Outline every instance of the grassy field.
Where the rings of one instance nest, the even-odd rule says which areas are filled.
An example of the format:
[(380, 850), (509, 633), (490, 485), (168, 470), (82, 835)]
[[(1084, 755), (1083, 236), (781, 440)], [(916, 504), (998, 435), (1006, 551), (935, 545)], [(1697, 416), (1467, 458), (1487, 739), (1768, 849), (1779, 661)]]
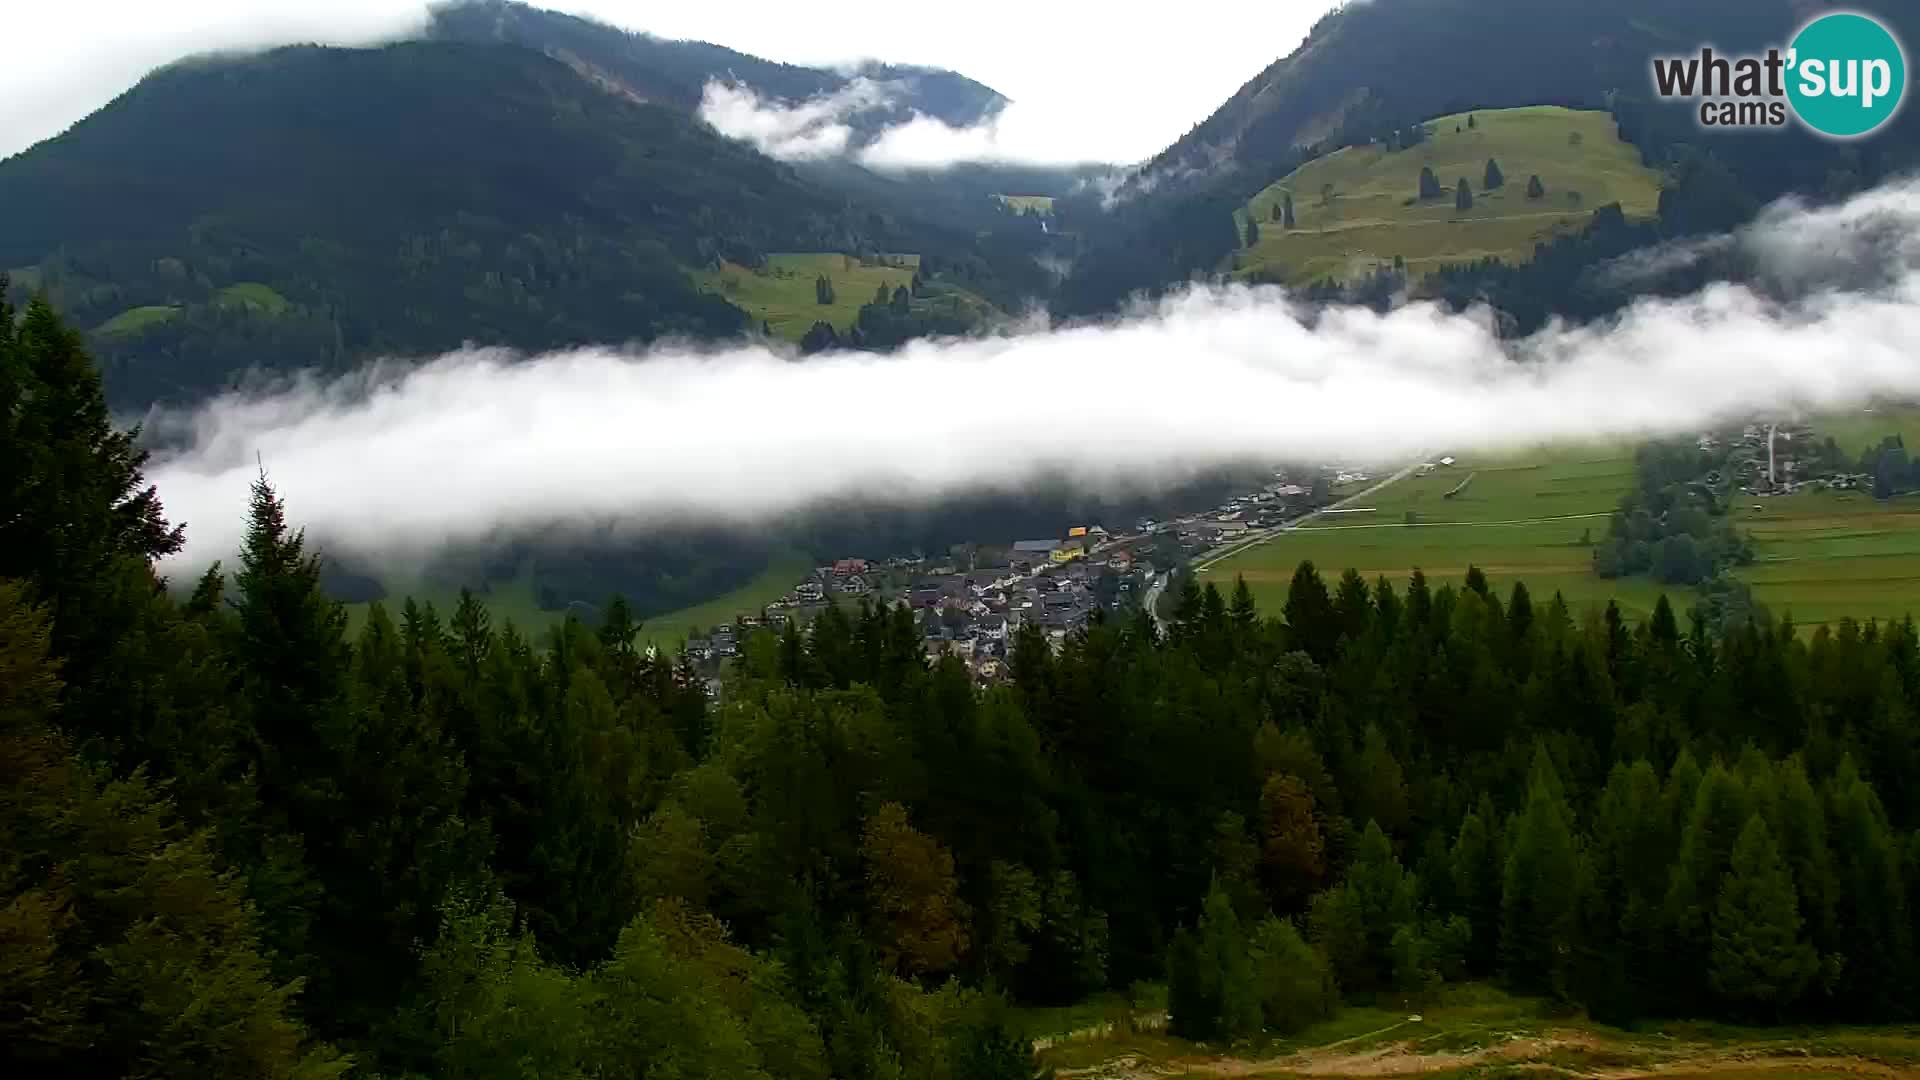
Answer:
[(1899, 435), (1907, 446), (1920, 452), (1920, 407), (1882, 407), (1849, 416), (1825, 418), (1811, 424), (1817, 437), (1832, 437), (1844, 452), (1855, 457), (1870, 448), (1877, 447), (1886, 436)]
[[(542, 610), (538, 604), (530, 575), (525, 575), (512, 581), (497, 582), (478, 593), (496, 627), (509, 621), (527, 635), (537, 638), (564, 618), (565, 612)], [(387, 596), (381, 602), (390, 617), (397, 621), (407, 599), (411, 598), (419, 605), (431, 604), (443, 621), (450, 616), (459, 603), (459, 590), (413, 581), (386, 582)], [(356, 634), (364, 623), (371, 605), (367, 603), (346, 604), (349, 635)]]
[(782, 597), (808, 574), (812, 564), (801, 555), (794, 553), (776, 558), (760, 575), (734, 591), (699, 605), (646, 619), (639, 639), (667, 650), (677, 650), (693, 628), (709, 629), (719, 623), (730, 622), (743, 613), (757, 614), (767, 604)]
[(242, 282), (221, 289), (216, 298), (216, 303), (226, 307), (249, 308), (271, 315), (282, 314), (290, 303), (279, 293), (265, 284), (254, 282)]
[(178, 315), (179, 311), (177, 307), (165, 305), (148, 305), (129, 309), (118, 314), (96, 328), (96, 332), (105, 335), (118, 335), (135, 333), (147, 327), (169, 321)]
[[(770, 254), (766, 267), (758, 271), (728, 263), (721, 270), (695, 274), (699, 286), (718, 293), (768, 326), (774, 335), (797, 342), (816, 321), (825, 320), (844, 333), (854, 322), (861, 306), (873, 301), (878, 287), (884, 284), (889, 290), (910, 283), (918, 264), (918, 255), (886, 255), (891, 265), (862, 265), (856, 257), (834, 253)], [(834, 302), (825, 306), (817, 303), (816, 277), (825, 273), (834, 287)]]
[(1778, 615), (1790, 614), (1803, 629), (1836, 621), (1843, 616), (1888, 621), (1920, 613), (1920, 497), (1907, 496), (1880, 503), (1865, 493), (1822, 491), (1744, 502), (1734, 508), (1739, 527), (1750, 532), (1755, 540), (1756, 563), (1736, 573), (1753, 587), (1755, 597)]
[[(812, 564), (799, 553), (785, 553), (775, 558), (759, 575), (738, 589), (695, 606), (645, 618), (638, 641), (653, 644), (676, 651), (692, 628), (707, 629), (745, 613), (756, 613), (768, 603), (781, 597), (808, 574)], [(537, 601), (531, 575), (524, 574), (513, 581), (497, 582), (479, 594), (497, 625), (509, 620), (526, 634), (537, 638), (566, 617), (565, 610), (542, 610)], [(413, 582), (387, 582), (388, 597), (382, 602), (395, 619), (408, 596), (420, 604), (431, 603), (443, 619), (452, 613), (459, 600), (459, 590)], [(349, 633), (357, 633), (366, 619), (369, 603), (347, 604)]]
[[(1642, 165), (1634, 148), (1618, 139), (1613, 119), (1606, 113), (1546, 106), (1474, 113), (1476, 127), (1467, 129), (1465, 114), (1427, 121), (1432, 138), (1411, 149), (1389, 153), (1384, 146), (1351, 147), (1308, 163), (1255, 196), (1247, 208), (1260, 226), (1259, 243), (1237, 254), (1240, 271), (1269, 270), (1294, 283), (1360, 276), (1400, 255), (1414, 278), (1443, 264), (1496, 256), (1512, 261), (1530, 260), (1536, 243), (1580, 226), (1599, 206), (1618, 201), (1629, 216), (1648, 216), (1657, 210), (1659, 176)], [(1443, 198), (1413, 202), (1422, 168), (1431, 166), (1446, 191)], [(1295, 229), (1286, 229), (1270, 215), (1288, 191), (1295, 202)], [(1468, 180), (1476, 205), (1465, 213), (1455, 210), (1454, 186), (1462, 176)], [(1498, 160), (1506, 185), (1489, 193), (1482, 190), (1487, 159)], [(1542, 199), (1527, 198), (1528, 177), (1539, 174), (1546, 190)]]
[(1647, 1078), (1738, 1080), (1912, 1076), (1920, 1062), (1920, 1032), (1907, 1028), (1848, 1027), (1755, 1029), (1696, 1023), (1652, 1024), (1631, 1032), (1567, 1015), (1544, 1002), (1511, 996), (1485, 985), (1447, 987), (1436, 999), (1400, 1009), (1351, 1008), (1292, 1037), (1225, 1048), (1195, 1044), (1158, 1032), (1165, 1016), (1142, 1009), (1129, 1024), (1064, 1030), (1041, 1036), (1040, 1062), (1062, 1074), (1101, 1080), (1145, 1080), (1150, 1077), (1424, 1076), (1430, 1080), (1501, 1076), (1604, 1076), (1620, 1080)]
[(1037, 210), (1043, 214), (1052, 214), (1055, 197), (1031, 195), (1000, 195), (999, 197), (1005, 205), (1016, 211)]
[[(1437, 584), (1462, 581), (1469, 565), (1477, 565), (1502, 592), (1524, 579), (1538, 604), (1560, 591), (1575, 612), (1615, 599), (1630, 618), (1649, 614), (1662, 589), (1644, 579), (1605, 581), (1594, 575), (1584, 537), (1604, 538), (1610, 514), (1633, 480), (1631, 452), (1618, 446), (1527, 452), (1495, 459), (1460, 458), (1455, 464), (1401, 480), (1352, 508), (1355, 512), (1324, 516), (1211, 566), (1205, 574), (1224, 588), (1243, 575), (1264, 610), (1278, 611), (1297, 564), (1310, 558), (1330, 581), (1351, 566), (1369, 580), (1384, 574), (1399, 587), (1416, 567)], [(1453, 499), (1445, 495), (1471, 476)]]

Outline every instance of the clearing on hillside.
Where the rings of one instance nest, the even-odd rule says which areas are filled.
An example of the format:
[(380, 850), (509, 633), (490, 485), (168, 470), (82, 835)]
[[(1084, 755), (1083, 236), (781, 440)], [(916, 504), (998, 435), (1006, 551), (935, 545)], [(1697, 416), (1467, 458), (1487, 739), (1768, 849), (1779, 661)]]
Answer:
[(1017, 212), (1023, 212), (1030, 209), (1035, 210), (1044, 215), (1052, 213), (1055, 199), (1051, 196), (1029, 195), (1003, 195), (997, 196), (1007, 207)]
[[(884, 284), (889, 290), (911, 283), (920, 258), (914, 254), (884, 255), (872, 260), (838, 253), (786, 253), (769, 255), (765, 267), (756, 270), (725, 262), (720, 270), (695, 274), (696, 282), (744, 310), (757, 322), (766, 322), (773, 335), (798, 342), (816, 321), (827, 321), (843, 334), (856, 321), (861, 306), (873, 302), (878, 287)], [(818, 302), (815, 280), (823, 274), (833, 283), (833, 301), (824, 305)]]
[[(1629, 217), (1646, 217), (1658, 211), (1659, 175), (1641, 164), (1637, 149), (1620, 140), (1609, 113), (1541, 106), (1445, 116), (1424, 122), (1430, 137), (1410, 148), (1392, 151), (1382, 144), (1344, 149), (1309, 163), (1257, 194), (1239, 218), (1243, 238), (1247, 213), (1258, 223), (1258, 243), (1235, 254), (1235, 270), (1244, 276), (1260, 271), (1293, 284), (1361, 277), (1401, 257), (1415, 280), (1444, 264), (1496, 257), (1517, 263), (1532, 259), (1535, 244), (1579, 227), (1600, 207), (1617, 201)], [(1442, 188), (1439, 197), (1418, 199), (1421, 170), (1430, 166)], [(1484, 190), (1487, 160), (1497, 161), (1506, 183), (1493, 191)], [(1456, 184), (1465, 177), (1474, 199), (1470, 210), (1456, 209)], [(1273, 215), (1289, 192), (1295, 205), (1293, 229)], [(1545, 192), (1529, 197), (1529, 177), (1539, 175)]]
[(148, 327), (167, 322), (179, 314), (179, 307), (167, 305), (148, 305), (129, 309), (118, 314), (96, 328), (96, 333), (104, 335), (126, 335), (136, 333)]
[(280, 315), (290, 306), (288, 301), (278, 292), (266, 284), (255, 282), (242, 282), (220, 289), (215, 302), (224, 307), (248, 309), (271, 315)]

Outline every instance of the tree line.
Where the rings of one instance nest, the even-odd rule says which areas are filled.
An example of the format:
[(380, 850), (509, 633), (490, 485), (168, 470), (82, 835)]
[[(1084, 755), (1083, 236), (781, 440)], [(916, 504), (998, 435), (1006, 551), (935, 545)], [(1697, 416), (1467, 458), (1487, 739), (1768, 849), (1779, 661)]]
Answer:
[(1417, 1000), (1448, 979), (1491, 978), (1613, 1018), (1708, 1015), (1763, 1021), (1914, 1017), (1914, 889), (1920, 889), (1920, 640), (1912, 624), (1796, 628), (1755, 618), (1719, 634), (1663, 602), (1640, 625), (1468, 574), (1464, 585), (1325, 577), (1303, 564), (1277, 614), (1185, 577), (1165, 637), (1144, 611), (1098, 621), (1056, 650), (1029, 627), (1016, 640), (1008, 683), (981, 690), (955, 658), (929, 664), (909, 611), (829, 608), (809, 626), (752, 636), (715, 702), (684, 664), (636, 646), (637, 620), (618, 598), (594, 628), (570, 619), (536, 641), (465, 596), (453, 610), (376, 606), (355, 634), (319, 587), (320, 563), (265, 476), (254, 486), (237, 563), (169, 588), (155, 562), (180, 547), (131, 436), (113, 428), (81, 341), (41, 303), (0, 323), (0, 652), (0, 1059), (24, 1074), (472, 1077), (559, 1075), (1032, 1078), (1032, 1054), (1008, 1005), (1072, 1003), (1099, 989), (1167, 979), (1176, 1029), (1207, 1038), (1294, 1027), (1348, 1002)]

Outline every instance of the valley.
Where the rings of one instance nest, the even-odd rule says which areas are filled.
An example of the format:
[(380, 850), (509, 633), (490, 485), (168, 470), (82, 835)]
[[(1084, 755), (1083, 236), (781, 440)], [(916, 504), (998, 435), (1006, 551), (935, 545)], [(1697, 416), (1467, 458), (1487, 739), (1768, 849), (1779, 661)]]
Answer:
[[(127, 7), (112, 30), (151, 35), (169, 58), (0, 166), (0, 1075), (146, 1080), (1763, 1080), (1920, 1078), (1920, 286), (1920, 108), (1846, 143), (1814, 130), (1710, 132), (1644, 84), (1655, 51), (1765, 48), (1832, 5), (1804, 0), (1372, 0), (1137, 13), (940, 10), (628, 9), (631, 29), (504, 0), (451, 0), (377, 40), (215, 4), (249, 44), (200, 54), (193, 19)], [(48, 5), (0, 27), (53, 60), (22, 85), (84, 97), (89, 15)], [(1175, 54), (1171, 22), (1285, 55)], [(1142, 160), (1059, 160), (1148, 130), (1163, 148)], [(1866, 0), (1890, 41), (1920, 42), (1913, 4)]]

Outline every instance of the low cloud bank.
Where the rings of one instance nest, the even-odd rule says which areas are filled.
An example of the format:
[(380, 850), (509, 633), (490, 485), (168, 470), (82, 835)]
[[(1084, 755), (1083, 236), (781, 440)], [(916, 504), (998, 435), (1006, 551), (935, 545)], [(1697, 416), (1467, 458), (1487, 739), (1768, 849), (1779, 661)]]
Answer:
[(909, 119), (883, 128), (876, 136), (856, 146), (851, 121), (866, 111), (895, 108), (907, 96), (904, 85), (858, 76), (842, 89), (794, 104), (762, 96), (749, 87), (714, 80), (705, 84), (699, 116), (724, 136), (748, 142), (769, 156), (788, 161), (844, 157), (883, 172), (933, 171), (964, 163), (1050, 165), (1070, 165), (1101, 161), (1095, 136), (1077, 139), (1073, 133), (1085, 130), (1072, 119), (1014, 102), (977, 124), (959, 127), (914, 110)]
[(403, 369), (387, 366), (265, 395), (231, 395), (161, 420), (184, 444), (149, 469), (172, 516), (190, 526), (183, 568), (195, 568), (235, 550), (258, 457), (300, 521), (331, 548), (372, 556), (420, 555), (446, 542), (588, 520), (749, 522), (837, 497), (929, 498), (1019, 485), (1048, 470), (1111, 492), (1167, 482), (1228, 462), (1338, 459), (1384, 463), (1416, 454), (1682, 433), (1759, 413), (1847, 410), (1885, 398), (1920, 396), (1920, 184), (1879, 189), (1836, 209), (1783, 206), (1732, 241), (1786, 282), (1817, 268), (1876, 266), (1877, 285), (1863, 291), (1816, 286), (1785, 300), (1775, 290), (1720, 284), (1681, 299), (1643, 301), (1607, 323), (1552, 327), (1517, 343), (1498, 340), (1487, 312), (1455, 315), (1422, 303), (1382, 313), (1348, 307), (1311, 312), (1275, 288), (1196, 288), (1105, 324), (1046, 328), (998, 338), (915, 343), (892, 355), (826, 354), (800, 360), (755, 344), (706, 349), (666, 344), (639, 353), (595, 348), (525, 358), (499, 351), (463, 351)]

